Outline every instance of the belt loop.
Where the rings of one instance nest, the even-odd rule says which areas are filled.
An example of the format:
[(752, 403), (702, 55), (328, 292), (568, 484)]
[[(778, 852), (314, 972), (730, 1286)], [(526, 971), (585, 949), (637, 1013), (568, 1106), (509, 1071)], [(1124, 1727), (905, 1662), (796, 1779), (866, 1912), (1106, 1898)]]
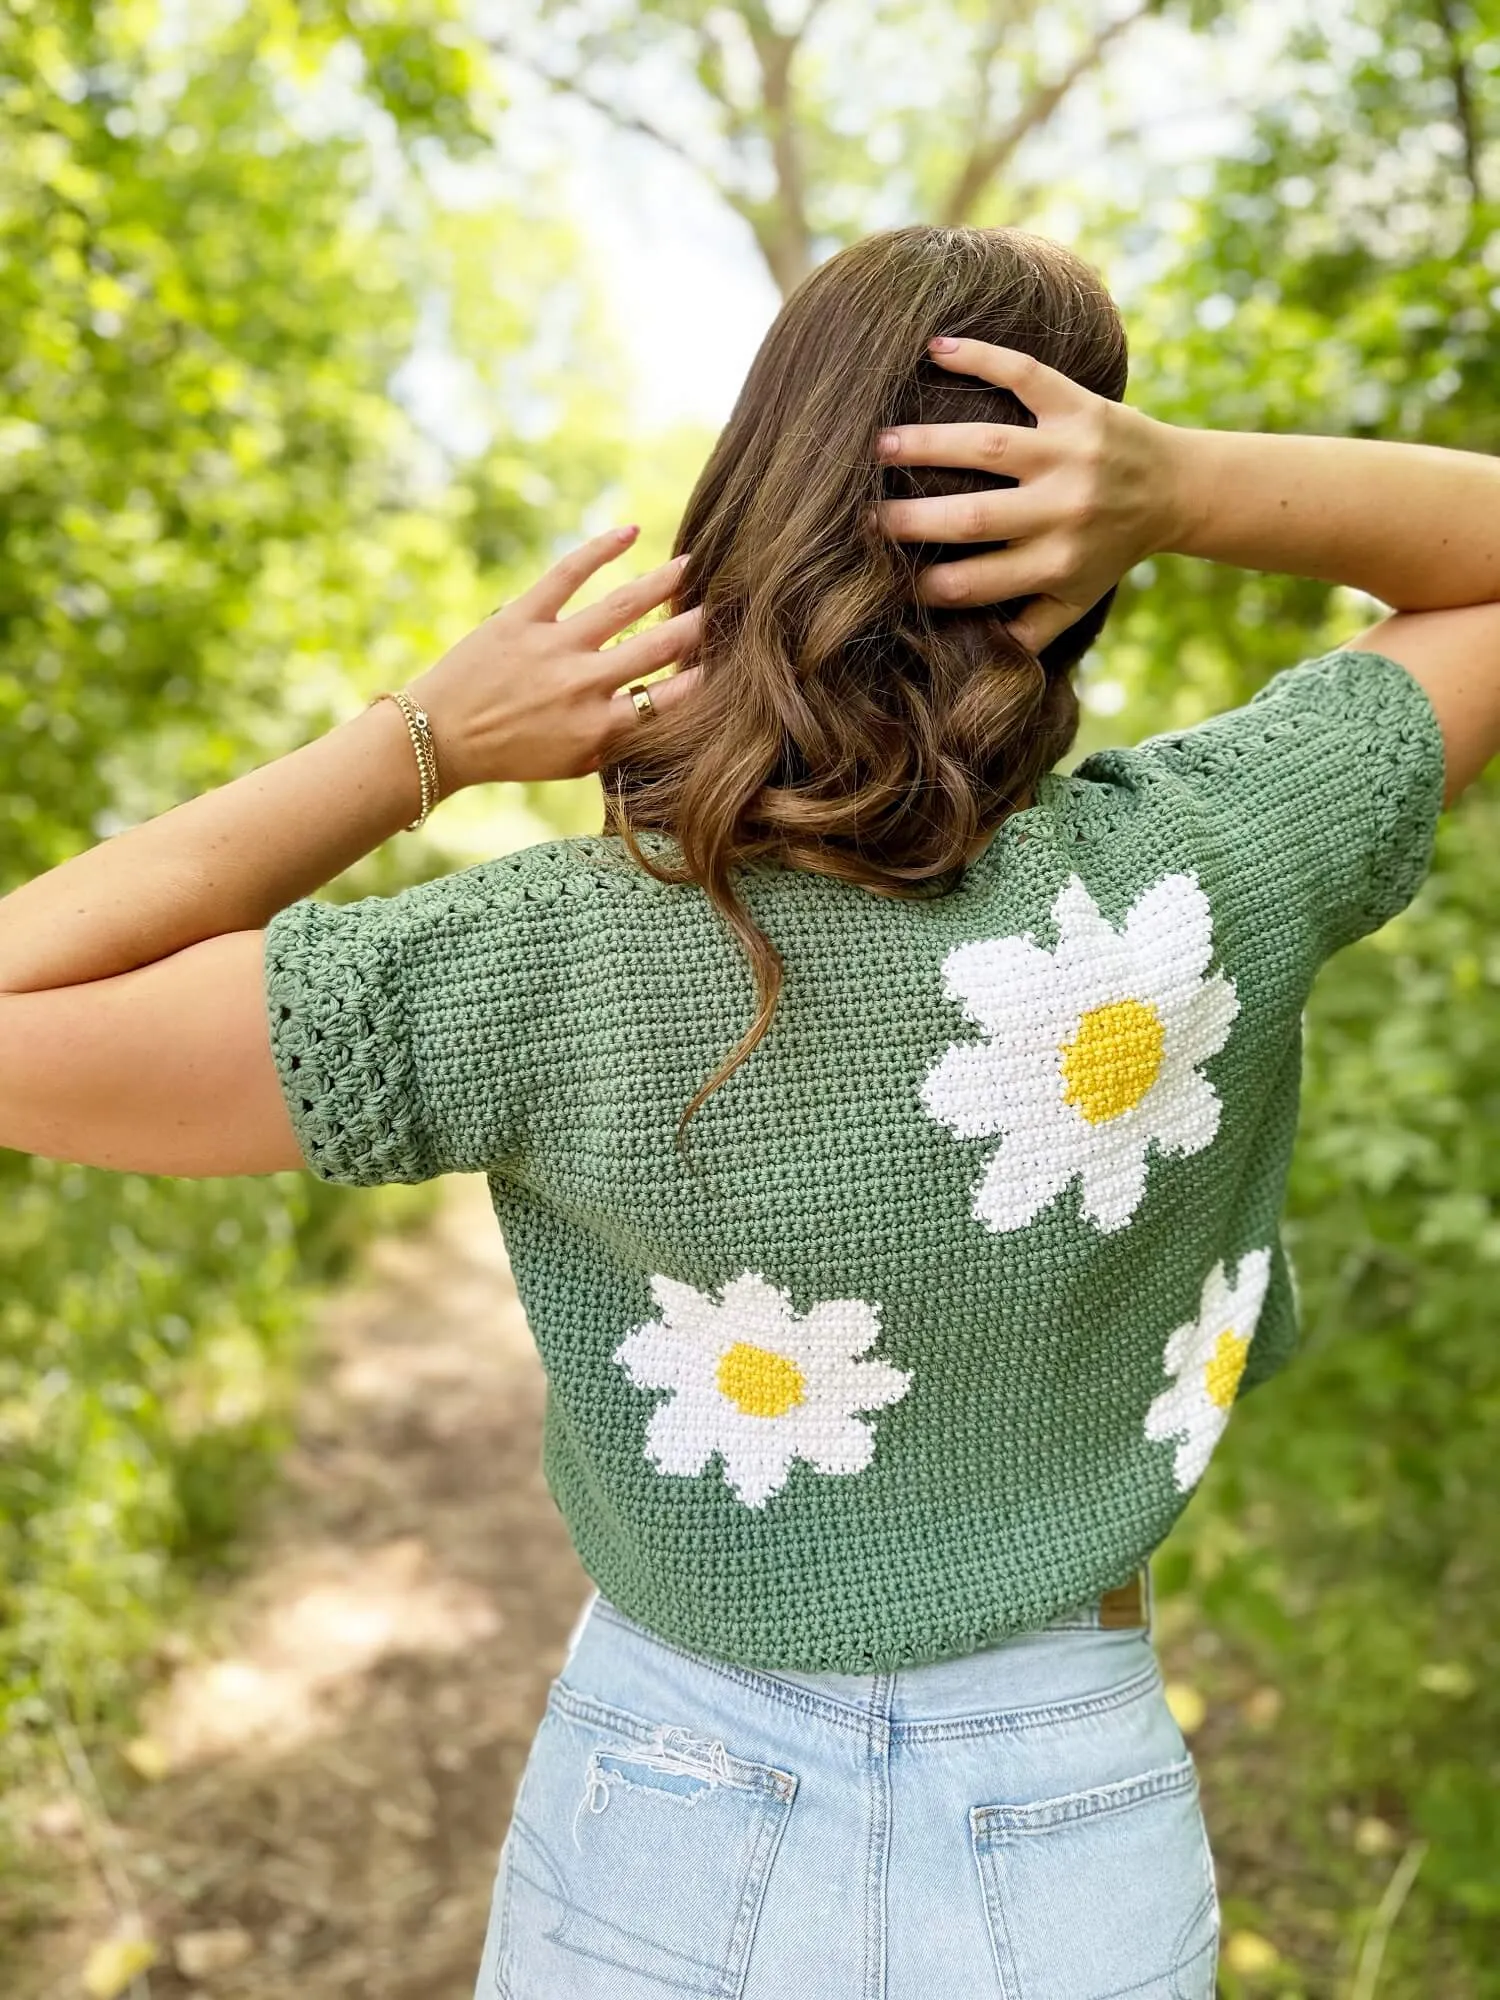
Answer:
[(1127, 1582), (1102, 1594), (1099, 1600), (1098, 1615), (1099, 1628), (1107, 1630), (1144, 1629), (1150, 1632), (1151, 1606), (1149, 1565), (1143, 1565)]
[(571, 1662), (595, 1607), (599, 1601), (600, 1592), (594, 1587), (578, 1612), (567, 1642), (566, 1653), (559, 1672), (565, 1672)]

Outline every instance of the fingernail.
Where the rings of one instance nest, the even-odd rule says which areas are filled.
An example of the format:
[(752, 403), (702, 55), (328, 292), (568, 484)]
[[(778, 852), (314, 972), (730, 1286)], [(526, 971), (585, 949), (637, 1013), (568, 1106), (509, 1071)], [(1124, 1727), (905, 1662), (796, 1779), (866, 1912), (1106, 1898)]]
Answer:
[(639, 524), (630, 524), (618, 528), (614, 531), (617, 537), (623, 542), (627, 542), (633, 539), (639, 532)]
[(893, 457), (899, 448), (900, 439), (894, 431), (885, 431), (878, 436), (876, 445), (877, 455), (883, 457)]
[(938, 336), (931, 339), (928, 344), (930, 350), (936, 352), (953, 352), (959, 344), (957, 338), (946, 336)]
[(929, 573), (929, 587), (940, 600), (947, 602), (955, 601), (963, 596), (964, 586), (962, 579), (955, 575), (941, 570), (935, 570)]

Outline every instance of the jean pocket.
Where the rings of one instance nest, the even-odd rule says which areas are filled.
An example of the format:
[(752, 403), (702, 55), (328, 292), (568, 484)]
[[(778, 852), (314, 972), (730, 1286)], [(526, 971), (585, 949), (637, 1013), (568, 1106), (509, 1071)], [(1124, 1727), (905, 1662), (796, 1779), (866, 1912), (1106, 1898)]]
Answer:
[(606, 1706), (555, 1682), (523, 1778), (501, 1862), (495, 1986), (505, 2000), (622, 2000), (663, 1990), (737, 2000), (759, 1911), (797, 1786), (794, 1775), (732, 1755), (722, 1741)]
[(971, 1833), (1001, 1992), (1009, 2000), (1213, 2000), (1219, 1921), (1213, 1869), (1192, 1761), (1186, 1759), (1130, 1779), (1032, 1805), (981, 1805), (970, 1813)]

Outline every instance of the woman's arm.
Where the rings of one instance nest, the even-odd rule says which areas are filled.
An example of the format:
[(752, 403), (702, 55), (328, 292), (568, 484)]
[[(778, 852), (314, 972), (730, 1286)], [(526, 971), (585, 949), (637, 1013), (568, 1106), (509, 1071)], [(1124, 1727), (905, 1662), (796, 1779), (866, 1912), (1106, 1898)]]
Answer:
[(1358, 589), (1399, 611), (1424, 613), (1500, 600), (1500, 460), (1482, 454), (1422, 445), (1328, 436), (1221, 432), (1155, 424), (1162, 459), (1165, 503), (1160, 549), (1251, 569), (1303, 576)]
[[(328, 881), (413, 818), (419, 795), (416, 760), (396, 704), (382, 702), (287, 756), (95, 847), (0, 899), (0, 1145), (90, 1164), (178, 1174), (261, 1172), (301, 1164), (269, 1054), (260, 929), (276, 911)], [(632, 536), (614, 531), (566, 557), (529, 592), (462, 640), (409, 689), (430, 715), (446, 794), (489, 780), (567, 776), (594, 768), (628, 730), (642, 726), (621, 684), (679, 658), (695, 640), (697, 612), (664, 621), (616, 647), (604, 643), (665, 600), (678, 579), (680, 560), (613, 592), (599, 604), (559, 622), (557, 612), (587, 577), (623, 550)], [(690, 692), (691, 669), (653, 691), (660, 709)]]
[(403, 718), (393, 703), (380, 703), (286, 756), (87, 850), (0, 899), (0, 997), (78, 986), (151, 964), (214, 936), (261, 927), (276, 910), (328, 882), (415, 817), (419, 798), (418, 768)]
[[(420, 786), (411, 742), (396, 704), (381, 702), (300, 749), (98, 845), (0, 899), (0, 995), (80, 985), (152, 963), (209, 938), (260, 927), (279, 909), (330, 881), (408, 822), (417, 810)], [(638, 723), (629, 700), (607, 689), (674, 659), (690, 638), (686, 614), (601, 655), (596, 649), (668, 596), (681, 564), (664, 566), (558, 625), (556, 612), (589, 575), (623, 550), (629, 539), (616, 530), (566, 557), (532, 591), (485, 622), (408, 688), (430, 715), (445, 797), (479, 782), (570, 775), (595, 767), (607, 742)]]
[(898, 540), (1008, 541), (1005, 550), (925, 571), (921, 594), (933, 604), (954, 605), (1033, 598), (1011, 628), (1037, 651), (1073, 623), (1137, 562), (1158, 552), (1182, 553), (1249, 568), (1314, 577), (1365, 591), (1403, 614), (1362, 634), (1367, 648), (1395, 656), (1423, 683), (1438, 713), (1448, 759), (1450, 800), (1500, 748), (1500, 462), (1483, 454), (1418, 445), (1332, 437), (1225, 432), (1175, 427), (1094, 395), (1029, 356), (972, 340), (933, 351), (941, 365), (1011, 389), (1037, 418), (1036, 429), (1006, 425), (907, 426), (878, 454), (891, 463), (959, 465), (1013, 475), (1020, 485), (981, 493), (885, 503), (880, 521)]
[(1418, 679), (1431, 700), (1445, 744), (1444, 802), (1450, 804), (1479, 776), (1500, 747), (1500, 462), (1487, 455), (1420, 445), (1333, 437), (1234, 433), (1162, 427), (1177, 525), (1169, 529), (1162, 549), (1248, 568), (1307, 576), (1357, 589), (1393, 607), (1394, 614), (1361, 632), (1350, 644), (1395, 659)]

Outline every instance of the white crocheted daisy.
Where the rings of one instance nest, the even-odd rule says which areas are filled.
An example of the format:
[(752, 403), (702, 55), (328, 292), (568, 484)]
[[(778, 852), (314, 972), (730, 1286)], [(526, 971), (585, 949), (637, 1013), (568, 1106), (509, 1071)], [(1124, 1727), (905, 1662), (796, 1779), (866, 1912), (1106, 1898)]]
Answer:
[(1239, 1007), (1235, 987), (1223, 972), (1204, 977), (1213, 951), (1211, 910), (1195, 875), (1173, 873), (1141, 893), (1116, 931), (1075, 874), (1051, 909), (1059, 940), (1049, 953), (1028, 934), (961, 944), (942, 961), (945, 991), (986, 1034), (986, 1041), (952, 1045), (928, 1073), (919, 1092), (927, 1111), (961, 1138), (1005, 1135), (974, 1191), (973, 1215), (997, 1233), (1026, 1227), (1075, 1177), (1081, 1184), (1081, 1210), (1105, 1233), (1127, 1225), (1145, 1193), (1149, 1147), (1185, 1156), (1209, 1146), (1218, 1129), (1221, 1100), (1196, 1067), (1223, 1047)]
[(1198, 1318), (1176, 1329), (1166, 1344), (1164, 1370), (1178, 1379), (1153, 1400), (1145, 1420), (1145, 1436), (1154, 1443), (1180, 1438), (1173, 1463), (1176, 1486), (1186, 1493), (1201, 1477), (1228, 1423), (1268, 1287), (1271, 1252), (1262, 1248), (1245, 1254), (1239, 1261), (1234, 1284), (1229, 1283), (1224, 1262), (1216, 1263), (1203, 1285)]
[(879, 1335), (878, 1307), (856, 1298), (821, 1302), (799, 1319), (787, 1295), (748, 1271), (723, 1285), (719, 1301), (665, 1275), (652, 1275), (650, 1286), (661, 1317), (630, 1330), (614, 1356), (639, 1388), (674, 1391), (653, 1413), (646, 1435), (645, 1456), (664, 1474), (696, 1476), (718, 1452), (727, 1480), (743, 1504), (758, 1509), (785, 1484), (794, 1458), (825, 1474), (856, 1474), (872, 1462), (874, 1430), (857, 1415), (897, 1403), (908, 1392), (911, 1376), (880, 1359), (860, 1360)]

